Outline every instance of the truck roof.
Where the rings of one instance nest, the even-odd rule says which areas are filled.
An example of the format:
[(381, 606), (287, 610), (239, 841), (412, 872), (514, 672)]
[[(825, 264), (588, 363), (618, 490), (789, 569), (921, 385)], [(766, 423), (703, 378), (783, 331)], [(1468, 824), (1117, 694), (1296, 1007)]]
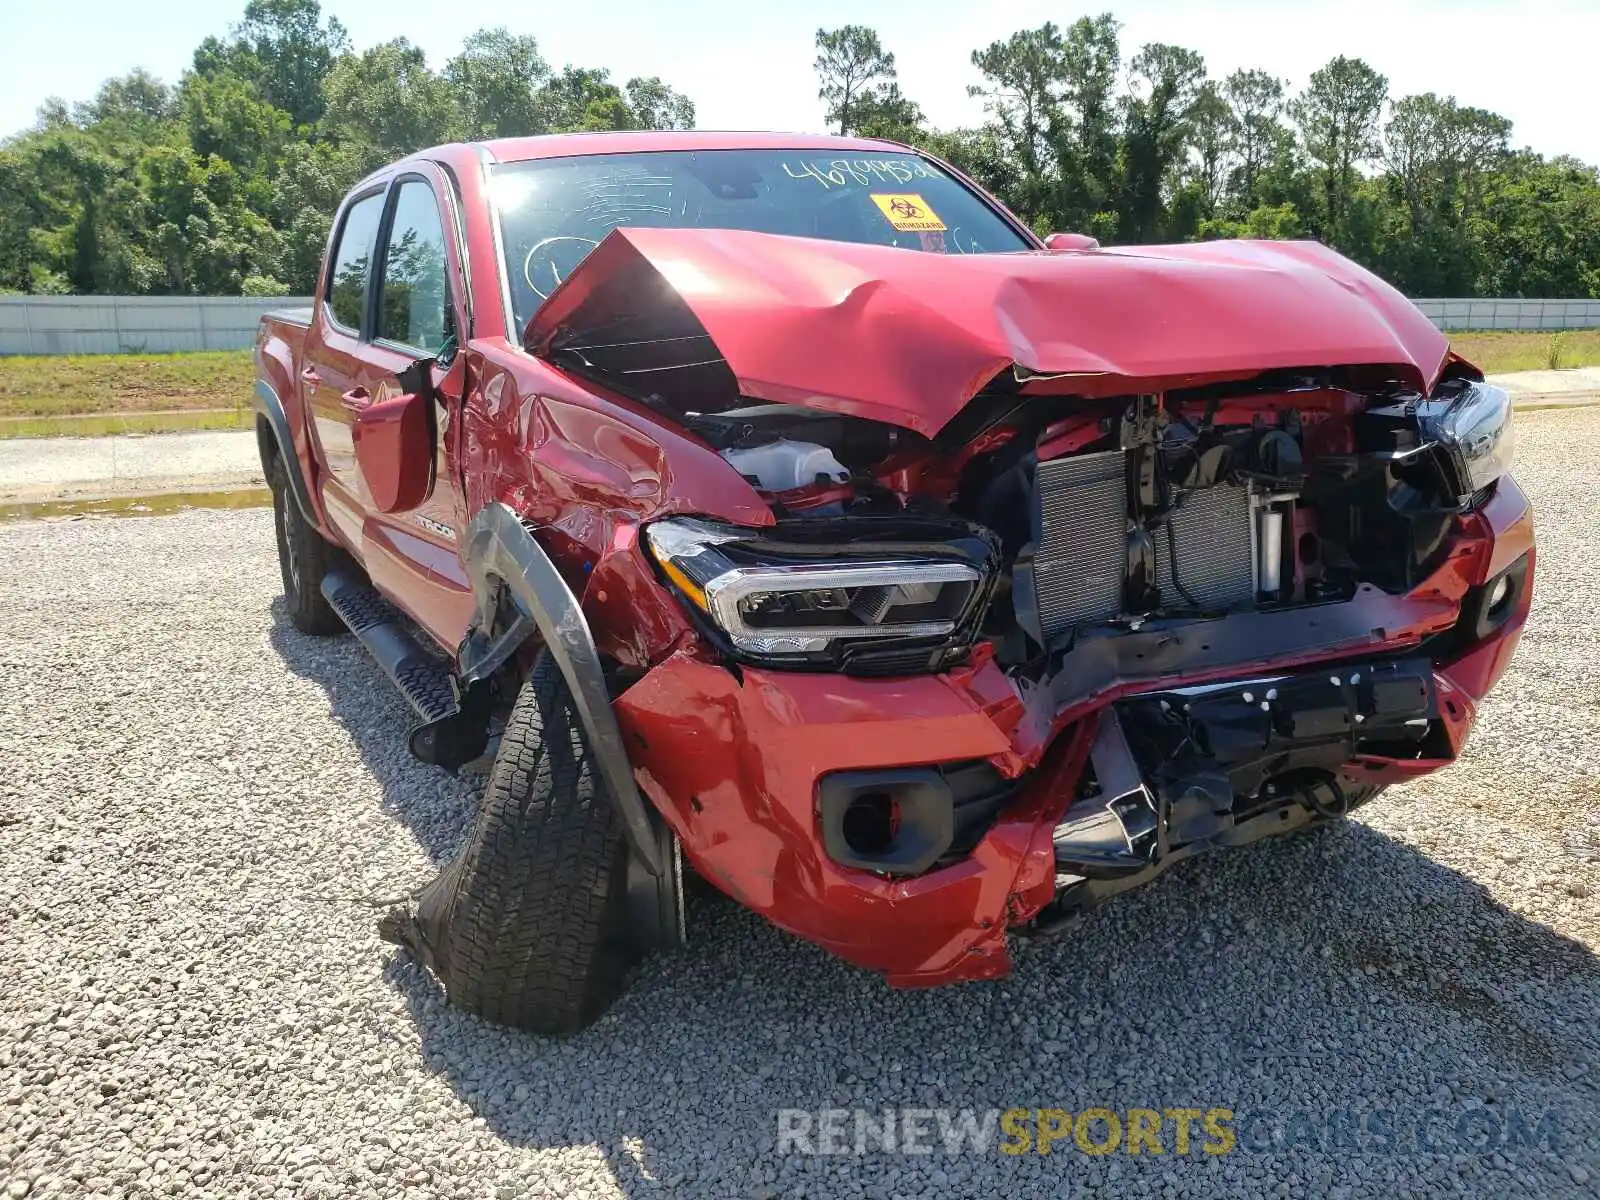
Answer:
[(877, 152), (906, 150), (905, 146), (886, 140), (818, 134), (692, 130), (688, 131), (626, 131), (560, 134), (491, 140), (479, 144), (497, 161), (508, 162), (555, 156), (673, 150), (788, 149)]
[(500, 163), (582, 155), (678, 150), (801, 150), (833, 153), (904, 154), (912, 151), (906, 145), (886, 140), (809, 133), (749, 132), (694, 130), (690, 131), (615, 131), (555, 134), (442, 145), (413, 153), (408, 159), (433, 159), (465, 166), (464, 160), (483, 158)]

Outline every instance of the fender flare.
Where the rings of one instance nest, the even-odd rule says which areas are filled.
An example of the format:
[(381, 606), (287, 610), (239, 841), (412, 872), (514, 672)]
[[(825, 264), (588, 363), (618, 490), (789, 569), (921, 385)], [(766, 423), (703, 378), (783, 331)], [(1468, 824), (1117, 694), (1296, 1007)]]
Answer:
[(269, 445), (266, 432), (262, 427), (263, 419), (276, 443), (278, 457), (285, 465), (291, 493), (305, 520), (315, 528), (320, 524), (295, 447), (287, 416), (277, 392), (266, 382), (257, 378), (252, 399), (252, 406), (259, 416), (256, 432), (264, 472), (267, 468)]
[[(485, 679), (504, 663), (536, 627), (568, 685), (590, 752), (621, 819), (633, 852), (650, 875), (660, 880), (667, 872), (658, 825), (637, 786), (611, 700), (596, 643), (576, 597), (541, 546), (508, 505), (494, 501), (480, 511), (468, 527), (463, 557), (476, 602), (474, 619), (459, 655), (460, 678), (465, 687)], [(503, 594), (510, 597), (517, 614), (499, 634), (494, 632)]]

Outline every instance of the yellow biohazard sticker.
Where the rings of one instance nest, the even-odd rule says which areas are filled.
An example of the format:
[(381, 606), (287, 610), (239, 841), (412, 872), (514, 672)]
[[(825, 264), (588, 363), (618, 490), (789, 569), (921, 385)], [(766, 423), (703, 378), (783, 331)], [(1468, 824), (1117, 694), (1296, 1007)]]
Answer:
[(883, 194), (873, 193), (870, 197), (894, 229), (901, 232), (922, 233), (945, 232), (948, 228), (919, 194)]

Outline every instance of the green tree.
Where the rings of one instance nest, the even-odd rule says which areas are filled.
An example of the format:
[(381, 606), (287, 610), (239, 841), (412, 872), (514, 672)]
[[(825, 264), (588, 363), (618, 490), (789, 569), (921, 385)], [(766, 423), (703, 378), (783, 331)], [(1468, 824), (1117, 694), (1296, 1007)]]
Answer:
[(1189, 147), (1192, 157), (1189, 174), (1195, 186), (1200, 211), (1208, 218), (1214, 215), (1224, 198), (1232, 167), (1239, 131), (1234, 113), (1217, 84), (1207, 79), (1201, 86), (1189, 111)]
[(1284, 109), (1284, 83), (1263, 69), (1236, 70), (1222, 83), (1222, 95), (1231, 109), (1234, 153), (1237, 164), (1230, 182), (1230, 190), (1238, 208), (1251, 211), (1256, 205), (1258, 180), (1288, 135), (1280, 119)]
[(1357, 165), (1374, 157), (1379, 152), (1378, 125), (1387, 93), (1387, 79), (1360, 60), (1340, 55), (1312, 74), (1308, 86), (1289, 104), (1289, 111), (1300, 130), (1304, 151), (1320, 167), (1323, 183), (1324, 214), (1323, 235), (1338, 244), (1349, 245), (1345, 238), (1349, 203), (1354, 190)]
[(1064, 45), (1058, 26), (1048, 22), (1037, 29), (1021, 31), (972, 53), (971, 62), (984, 77), (985, 84), (969, 86), (969, 94), (983, 98), (998, 140), (1017, 162), (1019, 178), (1015, 192), (1004, 197), (1021, 212), (1048, 213), (1057, 163), (1053, 136), (1061, 127), (1062, 90), (1065, 82)]
[(1182, 160), (1192, 115), (1205, 75), (1204, 60), (1197, 52), (1169, 44), (1153, 43), (1145, 45), (1131, 62), (1131, 89), (1125, 100), (1124, 185), (1122, 208), (1122, 236), (1133, 242), (1153, 241), (1164, 234), (1163, 205), (1165, 190)]
[(1430, 211), (1468, 217), (1481, 196), (1483, 175), (1499, 163), (1507, 151), (1512, 122), (1485, 110), (1458, 106), (1454, 98), (1441, 98), (1432, 92), (1403, 98), (1393, 104), (1391, 118), (1384, 127), (1383, 162), (1406, 201), (1413, 235), (1423, 233)]
[(461, 52), (447, 63), (443, 72), (462, 114), (465, 135), (470, 138), (526, 136), (546, 132), (538, 99), (538, 89), (550, 77), (551, 69), (539, 51), (535, 37), (511, 34), (504, 26), (492, 29), (481, 29), (468, 36)]
[(215, 155), (246, 173), (271, 174), (293, 133), (289, 114), (263, 101), (254, 83), (226, 69), (206, 74), (192, 72), (186, 76), (180, 90), (180, 103), (191, 148), (201, 156)]
[(100, 88), (93, 102), (79, 107), (74, 123), (80, 127), (94, 126), (106, 138), (143, 144), (159, 140), (164, 136), (177, 111), (172, 90), (144, 69), (136, 69), (124, 77), (109, 79)]
[(883, 50), (876, 31), (861, 25), (847, 25), (831, 31), (818, 29), (815, 38), (817, 53), (814, 66), (821, 82), (817, 96), (827, 104), (826, 121), (837, 124), (841, 136), (857, 130), (855, 107), (859, 98), (879, 83), (891, 81), (896, 75), (894, 55)]
[(256, 79), (263, 99), (288, 113), (296, 125), (311, 125), (321, 118), (325, 105), (324, 83), (336, 59), (349, 48), (348, 36), (342, 24), (332, 16), (324, 23), (318, 0), (249, 0), (236, 33), (236, 49), (249, 55), (260, 71)]
[(1201, 221), (1197, 232), (1200, 239), (1244, 238), (1274, 240), (1294, 239), (1304, 237), (1304, 230), (1298, 210), (1290, 202), (1277, 205), (1257, 207), (1240, 219), (1221, 217)]
[(326, 109), (322, 127), (338, 142), (348, 147), (369, 170), (411, 152), (454, 139), (461, 131), (462, 117), (449, 84), (428, 69), (423, 51), (401, 38), (378, 45), (358, 55), (346, 55), (337, 61), (325, 80)]
[[(1020, 182), (1016, 162), (1008, 153), (992, 126), (945, 131), (930, 131), (919, 134), (914, 144), (949, 163), (994, 195), (1003, 199), (1019, 192)], [(1029, 221), (1029, 216), (1014, 208), (1018, 216)]]
[(77, 291), (93, 293), (102, 279), (103, 266), (99, 235), (99, 222), (94, 191), (89, 191), (85, 194), (72, 235), (72, 258), (68, 277)]
[(34, 131), (41, 132), (57, 131), (76, 127), (71, 109), (63, 98), (56, 96), (46, 98), (36, 111)]
[(269, 274), (284, 281), (293, 294), (308, 295), (314, 290), (320, 260), (330, 232), (332, 217), (343, 197), (364, 172), (361, 159), (326, 142), (313, 145), (301, 142), (288, 147), (278, 177), (274, 204), (270, 211), (275, 228), (281, 231), (279, 255)]
[(1407, 278), (1431, 293), (1452, 295), (1471, 291), (1483, 270), (1483, 238), (1473, 230), (1473, 220), (1481, 208), (1486, 176), (1505, 160), (1511, 125), (1506, 118), (1429, 93), (1395, 101), (1384, 131), (1383, 162), (1386, 169), (1379, 203), (1384, 212), (1374, 250), (1376, 262), (1383, 271)]
[(610, 81), (610, 70), (573, 67), (569, 65), (545, 82), (535, 99), (544, 129), (553, 132), (600, 131), (633, 128), (632, 118), (620, 89)]
[(854, 116), (854, 132), (860, 136), (878, 138), (910, 144), (916, 144), (923, 136), (925, 118), (919, 106), (901, 93), (898, 83), (890, 81), (877, 86), (862, 94), (856, 102)]
[(626, 102), (631, 114), (633, 127), (650, 130), (689, 130), (695, 127), (695, 106), (692, 100), (663, 83), (660, 77), (634, 77), (626, 83)]
[(1056, 206), (1055, 223), (1065, 229), (1078, 229), (1109, 241), (1116, 229), (1115, 203), (1120, 184), (1118, 163), (1120, 128), (1115, 88), (1121, 63), (1119, 25), (1111, 14), (1080, 18), (1069, 27), (1061, 46), (1061, 106), (1051, 127), (1056, 156), (1061, 165), (1061, 193)]
[[(1176, 46), (1146, 45), (1124, 72), (1116, 19), (1104, 14), (1018, 32), (972, 53), (987, 114), (982, 127), (933, 131), (894, 77), (894, 62), (873, 31), (856, 25), (818, 33), (817, 66), (831, 125), (927, 148), (993, 191), (1038, 232), (1078, 228), (1108, 242), (1200, 237), (1322, 237), (1412, 294), (1600, 296), (1600, 177), (1591, 165), (1509, 150), (1510, 122), (1455, 97), (1427, 94), (1397, 99), (1384, 121), (1386, 81), (1359, 59), (1334, 59), (1287, 106), (1283, 82), (1265, 70), (1242, 70), (1213, 85), (1198, 55)], [(655, 76), (635, 76), (619, 87), (603, 67), (548, 68), (532, 37), (479, 29), (436, 74), (420, 49), (399, 40), (351, 53), (343, 29), (313, 0), (253, 0), (227, 38), (205, 38), (175, 90), (141, 69), (110, 79), (85, 103), (47, 98), (31, 128), (0, 142), (0, 290), (275, 294), (310, 291), (338, 202), (372, 168), (441, 140), (554, 131), (693, 127), (694, 104)]]
[(1482, 213), (1472, 224), (1483, 245), (1482, 271), (1473, 295), (1542, 297), (1600, 297), (1600, 176), (1595, 167), (1565, 156), (1547, 161), (1528, 150), (1509, 155), (1501, 169), (1486, 179)]

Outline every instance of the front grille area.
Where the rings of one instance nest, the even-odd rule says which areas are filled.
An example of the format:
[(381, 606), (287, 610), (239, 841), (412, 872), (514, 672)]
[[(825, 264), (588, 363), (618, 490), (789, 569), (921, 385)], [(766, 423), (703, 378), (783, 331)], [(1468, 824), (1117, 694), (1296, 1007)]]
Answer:
[[(1036, 545), (1032, 567), (1041, 631), (1051, 641), (1081, 625), (1099, 623), (1117, 616), (1122, 609), (1128, 526), (1127, 454), (1117, 451), (1062, 458), (1038, 465), (1035, 496)], [(1244, 487), (1223, 485), (1186, 494), (1169, 515), (1178, 568), (1177, 578), (1197, 606), (1208, 610), (1232, 608), (1249, 603), (1255, 594), (1249, 495)], [(1191, 603), (1174, 587), (1167, 530), (1156, 530), (1157, 583), (1165, 606), (1188, 607)]]

